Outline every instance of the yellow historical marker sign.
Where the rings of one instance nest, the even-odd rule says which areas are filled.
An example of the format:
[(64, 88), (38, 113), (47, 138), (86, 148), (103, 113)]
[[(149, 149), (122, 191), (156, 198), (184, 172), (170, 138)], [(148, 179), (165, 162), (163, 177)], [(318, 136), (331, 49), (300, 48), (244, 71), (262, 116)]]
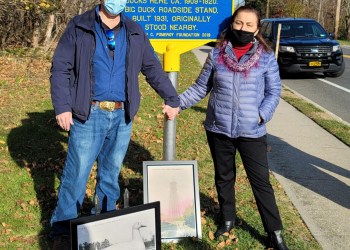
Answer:
[(168, 72), (175, 71), (179, 71), (180, 67), (180, 54), (207, 43), (216, 40), (223, 28), (225, 28), (229, 17), (232, 15), (234, 8), (234, 0), (127, 0), (125, 12), (127, 16), (136, 21), (142, 26), (150, 39), (153, 47), (159, 53), (164, 54), (164, 70)]

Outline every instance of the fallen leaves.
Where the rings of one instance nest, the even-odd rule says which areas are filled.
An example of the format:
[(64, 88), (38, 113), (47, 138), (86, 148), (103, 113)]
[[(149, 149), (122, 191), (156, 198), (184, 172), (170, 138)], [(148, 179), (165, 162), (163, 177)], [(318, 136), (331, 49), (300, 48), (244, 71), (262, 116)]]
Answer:
[(215, 238), (214, 233), (211, 231), (209, 231), (208, 236), (210, 240), (214, 240)]
[(19, 204), (22, 210), (24, 211), (28, 211), (27, 204), (24, 202), (20, 202)]
[(13, 230), (9, 228), (9, 225), (4, 222), (1, 223), (1, 224), (4, 229), (2, 230), (0, 230), (0, 235), (9, 235), (12, 231)]
[(217, 245), (216, 249), (221, 249), (225, 247), (226, 245), (226, 243), (225, 242), (221, 242)]
[(220, 249), (224, 248), (228, 246), (233, 246), (233, 245), (238, 243), (238, 239), (234, 234), (232, 229), (230, 232), (227, 232), (223, 234), (220, 238), (224, 239), (216, 246), (216, 249)]
[[(32, 244), (36, 242), (37, 242), (37, 236), (27, 236), (29, 237), (23, 236), (13, 236), (9, 238), (9, 241), (12, 242), (18, 242), (25, 243), (27, 245)], [(22, 248), (17, 248), (18, 250)], [(22, 249), (24, 249), (23, 247)]]
[(27, 203), (30, 203), (28, 204), (34, 206), (38, 205), (38, 201), (36, 200), (31, 200)]
[[(220, 242), (217, 244), (215, 249), (222, 249), (229, 246), (233, 248), (234, 245), (238, 243), (238, 238), (234, 233), (234, 229), (233, 229), (229, 232), (227, 232), (221, 235), (218, 239)], [(215, 235), (214, 232), (210, 230), (208, 233), (208, 238), (212, 241), (216, 240), (215, 239)]]
[(85, 193), (87, 197), (92, 197), (94, 194), (94, 190), (90, 188), (86, 188), (86, 189)]

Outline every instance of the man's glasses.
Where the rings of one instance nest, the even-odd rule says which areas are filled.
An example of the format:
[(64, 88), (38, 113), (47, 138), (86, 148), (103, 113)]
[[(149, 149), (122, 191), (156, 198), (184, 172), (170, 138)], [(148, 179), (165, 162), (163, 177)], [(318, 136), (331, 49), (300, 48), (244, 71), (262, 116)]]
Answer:
[(108, 38), (107, 45), (110, 50), (114, 50), (115, 48), (115, 40), (114, 31), (112, 30), (107, 30), (106, 32), (107, 40)]

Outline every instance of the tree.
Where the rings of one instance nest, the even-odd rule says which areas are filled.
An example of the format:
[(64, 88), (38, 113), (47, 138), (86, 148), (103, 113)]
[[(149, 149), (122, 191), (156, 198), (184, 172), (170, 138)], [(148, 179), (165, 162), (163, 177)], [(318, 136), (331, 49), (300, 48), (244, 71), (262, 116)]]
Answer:
[(348, 40), (350, 40), (350, 2), (349, 0), (345, 0), (343, 4), (343, 9), (342, 7), (343, 12), (341, 16), (345, 17), (344, 18), (341, 23), (343, 28), (343, 37)]
[(335, 17), (336, 15), (335, 22), (335, 37), (337, 40), (338, 36), (339, 28), (340, 10), (341, 4), (341, 0), (337, 0), (336, 8), (336, 12)]
[(6, 46), (44, 47), (48, 49), (53, 46), (63, 31), (67, 23), (73, 16), (83, 12), (84, 12), (100, 1), (95, 0), (14, 0), (7, 1), (3, 0), (0, 0), (0, 32), (1, 36), (0, 43), (0, 49)]
[(317, 21), (320, 22), (321, 18), (322, 8), (323, 0), (319, 0), (319, 9), (318, 10)]
[(304, 10), (305, 8), (302, 2), (290, 0), (288, 0), (287, 2), (286, 0), (285, 12), (288, 16), (296, 18), (304, 17)]
[(245, 6), (246, 5), (250, 6), (260, 11), (261, 16), (264, 17), (265, 17), (265, 13), (266, 9), (267, 0), (246, 0), (245, 2)]
[(267, 0), (266, 7), (266, 16), (265, 14), (266, 18), (269, 18), (270, 14), (270, 10), (269, 12), (270, 8), (270, 0)]

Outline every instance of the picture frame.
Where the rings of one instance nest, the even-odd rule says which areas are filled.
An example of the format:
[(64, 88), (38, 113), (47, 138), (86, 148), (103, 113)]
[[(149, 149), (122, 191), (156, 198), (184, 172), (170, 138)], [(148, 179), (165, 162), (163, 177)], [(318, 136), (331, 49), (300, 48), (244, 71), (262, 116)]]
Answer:
[(198, 170), (197, 161), (143, 161), (143, 185), (144, 203), (159, 201), (160, 203), (161, 236), (162, 242), (177, 242), (183, 238), (189, 237), (202, 238), (199, 192), (198, 179)]
[(160, 202), (153, 202), (146, 204), (140, 205), (95, 215), (88, 216), (75, 219), (70, 221), (71, 231), (71, 242), (73, 250), (90, 249), (104, 249), (109, 250), (118, 249), (136, 249), (161, 250), (160, 212)]

